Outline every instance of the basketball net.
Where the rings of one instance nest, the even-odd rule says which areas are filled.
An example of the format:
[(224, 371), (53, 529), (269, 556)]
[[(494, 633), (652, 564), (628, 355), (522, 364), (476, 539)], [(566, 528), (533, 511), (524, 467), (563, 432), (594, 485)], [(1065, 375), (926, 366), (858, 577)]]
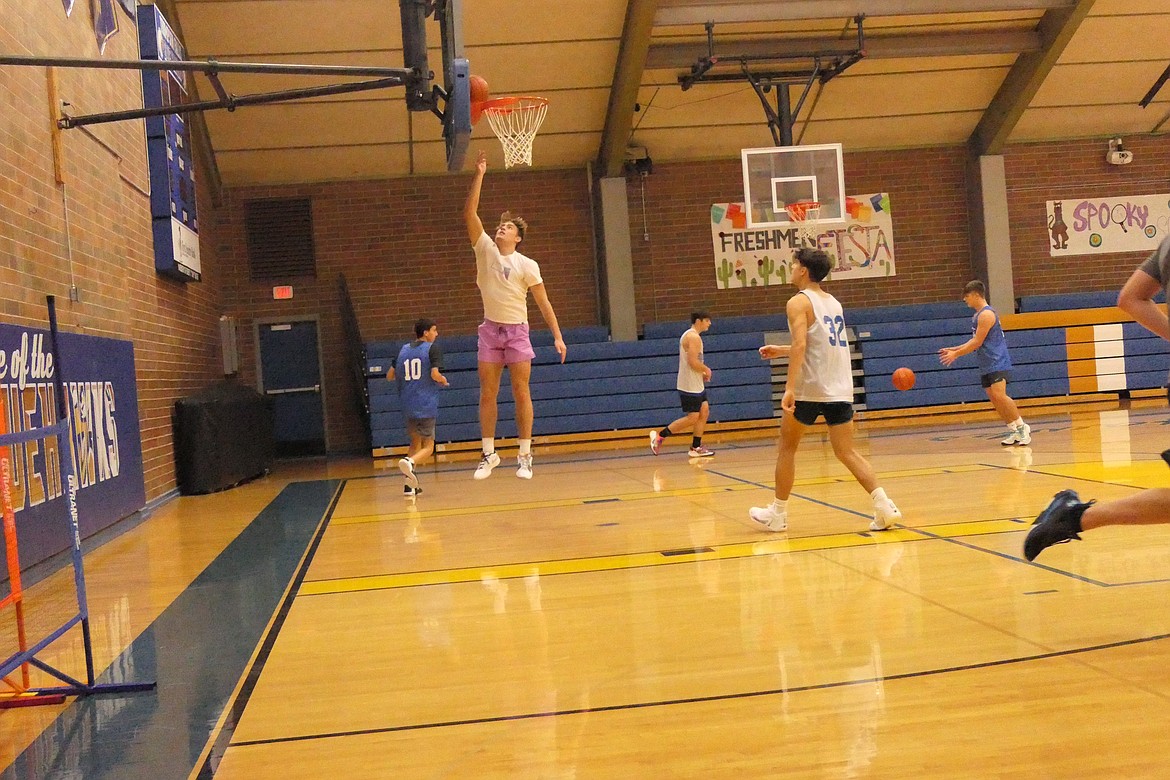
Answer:
[(796, 225), (797, 236), (815, 247), (819, 233), (819, 215), (821, 208), (821, 203), (813, 201), (799, 201), (785, 205), (790, 220)]
[(506, 168), (519, 164), (532, 165), (532, 150), (534, 138), (546, 115), (548, 106), (548, 100), (540, 97), (506, 97), (482, 102), (481, 112), (486, 115), (493, 130), (503, 146)]

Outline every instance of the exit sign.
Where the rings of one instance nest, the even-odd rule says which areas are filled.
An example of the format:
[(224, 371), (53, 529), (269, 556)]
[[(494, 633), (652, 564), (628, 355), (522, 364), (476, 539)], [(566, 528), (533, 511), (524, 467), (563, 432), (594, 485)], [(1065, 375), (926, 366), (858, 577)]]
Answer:
[(272, 292), (273, 298), (276, 300), (288, 300), (293, 298), (293, 288), (289, 284), (284, 286), (277, 286), (273, 287)]

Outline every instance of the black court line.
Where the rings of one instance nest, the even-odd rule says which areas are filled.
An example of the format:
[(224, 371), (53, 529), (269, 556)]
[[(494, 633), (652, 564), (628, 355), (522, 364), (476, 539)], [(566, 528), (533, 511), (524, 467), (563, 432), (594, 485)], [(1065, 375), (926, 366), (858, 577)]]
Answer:
[[(862, 512), (819, 500), (803, 494), (792, 492), (789, 497), (796, 497), (828, 508), (835, 509), (850, 514), (870, 519), (870, 515)], [(705, 473), (711, 473), (734, 481), (764, 489), (770, 489), (774, 491), (774, 486), (769, 486), (758, 482), (712, 470), (705, 470)]]
[[(1129, 488), (1135, 490), (1144, 490), (1148, 488), (1120, 483), (1107, 480), (1073, 476), (1053, 473), (1039, 468), (1029, 467), (1022, 472), (1049, 477), (1060, 478), (1072, 481), (1105, 485), (1122, 488)], [(1012, 471), (1021, 471), (1008, 466), (981, 463), (980, 465), (993, 469)], [(1158, 458), (1151, 458), (1149, 462), (1155, 462)], [(1061, 464), (1049, 464), (1049, 467)]]
[(478, 725), (574, 715), (726, 701), (883, 683), (1018, 664), (1032, 661), (1063, 657), (1159, 641), (1170, 638), (1170, 632), (1146, 637), (1004, 659), (853, 680), (843, 680), (792, 687), (644, 702), (640, 702), (468, 719), (283, 737), (232, 743), (232, 748), (401, 732), (472, 725)]

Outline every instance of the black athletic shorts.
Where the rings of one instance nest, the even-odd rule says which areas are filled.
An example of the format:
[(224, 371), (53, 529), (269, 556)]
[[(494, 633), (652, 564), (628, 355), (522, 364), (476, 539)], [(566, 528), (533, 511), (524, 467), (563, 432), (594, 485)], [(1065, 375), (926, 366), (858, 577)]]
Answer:
[(981, 375), (981, 383), (983, 388), (989, 388), (997, 382), (1001, 381), (1008, 382), (1010, 378), (1010, 372), (1006, 371), (997, 371)]
[(852, 404), (848, 402), (823, 402), (795, 401), (794, 418), (803, 425), (813, 425), (821, 414), (829, 426), (835, 426), (849, 422), (853, 417), (854, 412)]
[(697, 394), (679, 391), (680, 404), (683, 412), (688, 414), (700, 412), (703, 404), (708, 400), (705, 391)]

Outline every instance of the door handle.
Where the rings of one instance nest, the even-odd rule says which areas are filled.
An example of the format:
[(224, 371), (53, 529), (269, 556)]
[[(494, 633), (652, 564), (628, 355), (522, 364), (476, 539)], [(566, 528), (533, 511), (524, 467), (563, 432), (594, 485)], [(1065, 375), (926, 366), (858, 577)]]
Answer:
[(265, 389), (265, 395), (278, 395), (295, 393), (316, 392), (320, 392), (320, 384), (316, 385), (296, 388), (272, 389)]

